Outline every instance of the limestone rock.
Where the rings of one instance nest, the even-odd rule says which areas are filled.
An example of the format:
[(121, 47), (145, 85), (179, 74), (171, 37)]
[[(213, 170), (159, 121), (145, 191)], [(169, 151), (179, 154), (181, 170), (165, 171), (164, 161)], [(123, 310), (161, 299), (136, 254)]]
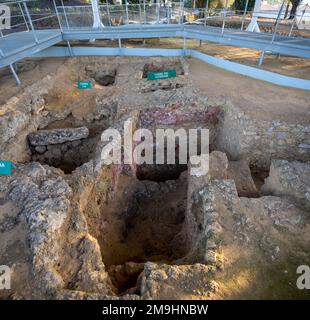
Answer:
[(286, 160), (273, 160), (271, 164), (269, 177), (266, 179), (262, 189), (262, 194), (271, 194), (281, 196), (285, 196), (294, 199), (299, 205), (304, 206), (310, 209), (310, 163), (308, 162), (304, 163), (296, 161), (290, 162)]
[(248, 161), (244, 159), (237, 161), (230, 161), (229, 163), (228, 176), (229, 179), (233, 179), (235, 182), (238, 193), (239, 196), (244, 197), (257, 197), (258, 195), (258, 191), (253, 179), (251, 173), (248, 163)]
[(228, 160), (226, 154), (222, 152), (218, 151), (214, 151), (210, 153), (209, 162), (210, 163), (209, 168), (209, 176), (213, 179), (224, 180), (228, 178), (228, 172), (227, 174), (228, 166)]
[(217, 290), (213, 280), (211, 280), (211, 272), (212, 268), (202, 264), (186, 265), (179, 266), (175, 265), (158, 264), (147, 262), (140, 279), (141, 283), (141, 293), (143, 299), (194, 299), (205, 297), (209, 297)]
[(80, 127), (78, 128), (53, 129), (51, 130), (42, 130), (35, 132), (29, 134), (28, 137), (30, 144), (34, 146), (44, 146), (52, 144), (60, 144), (69, 141), (73, 141), (85, 138), (87, 138), (89, 134), (89, 131), (87, 127)]

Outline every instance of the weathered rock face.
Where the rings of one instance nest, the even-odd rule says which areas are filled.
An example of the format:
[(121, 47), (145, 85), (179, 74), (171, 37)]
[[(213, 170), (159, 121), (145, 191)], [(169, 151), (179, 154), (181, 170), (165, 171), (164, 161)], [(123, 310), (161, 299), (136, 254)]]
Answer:
[(140, 277), (141, 294), (143, 299), (203, 299), (209, 299), (217, 290), (217, 284), (212, 278), (213, 268), (202, 264), (184, 265), (181, 266), (151, 263), (146, 263), (143, 272)]
[(269, 121), (258, 119), (245, 114), (236, 105), (232, 105), (229, 101), (223, 102), (223, 111), (221, 120), (219, 124), (219, 133), (217, 137), (216, 149), (225, 152), (230, 160), (235, 160), (246, 159), (251, 165), (261, 169), (266, 169), (268, 170), (272, 159), (280, 159), (306, 161), (310, 160), (309, 144), (310, 138), (310, 127), (305, 125), (287, 123), (279, 120)]
[(262, 194), (271, 194), (279, 196), (284, 196), (288, 197), (292, 199), (298, 204), (307, 208), (310, 209), (310, 165), (308, 162), (306, 163), (295, 161), (290, 162), (285, 160), (272, 160), (271, 164), (269, 177), (265, 181), (265, 183), (262, 189)]
[(100, 137), (96, 136), (92, 138), (71, 141), (60, 144), (56, 144), (45, 146), (36, 146), (35, 148), (31, 147), (32, 155), (31, 160), (35, 161), (55, 167), (59, 168), (67, 174), (71, 173), (73, 171), (78, 167), (87, 162), (91, 159), (93, 151)]
[(17, 166), (14, 170), (14, 177), (10, 176), (6, 178), (1, 177), (1, 192), (6, 191), (6, 198), (14, 203), (21, 210), (18, 216), (26, 221), (27, 235), (31, 251), (32, 269), (34, 276), (36, 280), (35, 287), (46, 292), (52, 289), (63, 287), (63, 281), (56, 269), (60, 258), (60, 243), (61, 233), (70, 209), (70, 203), (69, 198), (71, 194), (71, 189), (68, 185), (62, 178), (58, 170), (46, 168), (38, 164), (30, 164), (23, 166)]
[[(68, 184), (63, 178), (63, 173), (59, 170), (35, 163), (27, 165), (17, 165), (12, 176), (0, 177), (1, 183), (0, 192), (5, 192), (5, 198), (20, 209), (18, 219), (25, 220), (25, 230), (30, 253), (31, 271), (27, 280), (31, 285), (33, 291), (40, 297), (53, 297), (55, 290), (60, 291), (67, 288), (69, 280), (73, 289), (99, 293), (107, 295), (112, 294), (110, 285), (101, 256), (100, 249), (96, 240), (88, 234), (87, 227), (82, 216), (72, 203), (72, 190)], [(7, 222), (2, 224), (5, 232), (10, 230), (12, 224)], [(8, 206), (1, 214), (9, 215), (11, 210)], [(69, 278), (74, 276), (74, 282)], [(70, 259), (71, 254), (75, 259)]]
[(30, 133), (28, 136), (29, 141), (32, 146), (45, 146), (50, 145), (59, 144), (70, 141), (74, 141), (87, 138), (89, 134), (89, 131), (87, 127), (80, 127), (78, 128), (68, 128), (60, 129), (44, 130), (40, 130), (36, 132)]
[(234, 180), (238, 193), (239, 196), (244, 197), (257, 197), (258, 195), (258, 191), (253, 179), (251, 173), (248, 163), (248, 161), (244, 159), (237, 161), (230, 161), (229, 164), (228, 174), (228, 178)]
[(27, 88), (24, 92), (17, 96), (10, 99), (6, 104), (1, 106), (0, 117), (0, 158), (5, 159), (24, 162), (30, 160), (30, 154), (27, 141), (27, 135), (31, 132), (37, 129), (40, 123), (45, 122), (41, 112), (44, 107), (44, 102), (43, 95), (48, 92), (47, 87), (51, 84), (52, 80), (51, 76), (48, 75), (39, 82), (35, 83)]
[(187, 243), (188, 253), (182, 261), (194, 263), (195, 262), (205, 263), (217, 265), (220, 267), (222, 262), (218, 255), (218, 251), (223, 231), (222, 218), (222, 206), (232, 204), (238, 200), (238, 194), (233, 180), (210, 180), (206, 177), (197, 177), (189, 174), (188, 200), (185, 227), (185, 232), (187, 236)]
[(209, 172), (208, 174), (210, 178), (211, 179), (226, 180), (228, 177), (228, 171), (229, 163), (226, 154), (222, 152), (218, 151), (214, 151), (210, 153), (209, 158)]

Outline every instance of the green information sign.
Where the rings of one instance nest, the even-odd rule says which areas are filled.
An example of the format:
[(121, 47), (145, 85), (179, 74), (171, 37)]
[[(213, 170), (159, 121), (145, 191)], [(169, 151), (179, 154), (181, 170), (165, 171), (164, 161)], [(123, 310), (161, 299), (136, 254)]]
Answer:
[(177, 70), (164, 70), (166, 71), (154, 72), (148, 72), (147, 76), (147, 80), (156, 80), (169, 78), (173, 78), (177, 76), (176, 71)]
[(11, 175), (12, 171), (12, 165), (10, 161), (8, 161), (0, 160), (0, 175)]
[(80, 89), (90, 89), (94, 86), (93, 85), (91, 81), (81, 81), (77, 82), (77, 88)]

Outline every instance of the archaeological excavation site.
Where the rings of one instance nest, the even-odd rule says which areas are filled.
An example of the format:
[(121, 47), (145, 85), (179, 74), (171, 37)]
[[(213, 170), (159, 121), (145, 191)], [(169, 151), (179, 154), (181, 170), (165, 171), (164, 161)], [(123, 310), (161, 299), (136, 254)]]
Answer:
[(226, 1), (225, 6), (216, 0), (197, 2), (138, 1), (62, 0), (13, 0), (8, 2), (0, 1), (0, 302), (5, 300), (92, 300), (137, 303), (154, 300), (197, 300), (201, 303), (217, 300), (310, 300), (310, 120), (310, 3), (302, 0), (296, 7), (294, 1)]
[[(12, 93), (1, 89), (1, 159), (12, 159), (12, 175), (0, 175), (0, 250), (1, 264), (10, 266), (12, 289), (0, 291), (1, 297), (11, 299), (269, 299), (306, 298), (308, 293), (296, 288), (296, 267), (310, 264), (310, 157), (309, 96), (302, 92), (292, 90), (288, 99), (284, 94), (274, 102), (275, 92), (288, 90), (240, 77), (239, 83), (252, 81), (265, 96), (251, 101), (231, 84), (234, 75), (206, 66), (194, 59), (173, 58), (77, 57), (68, 59), (54, 60), (48, 74), (34, 81), (6, 100)], [(123, 138), (123, 122), (131, 120), (134, 129), (209, 129), (209, 172), (202, 176), (190, 174), (193, 158), (189, 157), (187, 164), (107, 164), (103, 162), (102, 151), (107, 143), (101, 140), (102, 132), (108, 128), (119, 130)], [(22, 62), (20, 66), (31, 78), (39, 77), (46, 60)], [(146, 72), (175, 69), (177, 77), (154, 81), (146, 80)], [(74, 84), (83, 78), (93, 82), (92, 90), (78, 90)], [(249, 95), (257, 90), (249, 87)]]

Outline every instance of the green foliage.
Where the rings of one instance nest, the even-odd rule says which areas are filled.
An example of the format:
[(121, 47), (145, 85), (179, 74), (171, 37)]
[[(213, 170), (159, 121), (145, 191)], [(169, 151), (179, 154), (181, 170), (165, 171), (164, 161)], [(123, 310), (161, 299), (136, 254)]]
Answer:
[[(243, 12), (245, 8), (246, 2), (246, 0), (235, 0), (234, 2), (234, 6), (235, 10), (240, 11), (242, 11)], [(249, 0), (247, 11), (252, 11), (254, 7), (255, 3), (255, 0)]]

